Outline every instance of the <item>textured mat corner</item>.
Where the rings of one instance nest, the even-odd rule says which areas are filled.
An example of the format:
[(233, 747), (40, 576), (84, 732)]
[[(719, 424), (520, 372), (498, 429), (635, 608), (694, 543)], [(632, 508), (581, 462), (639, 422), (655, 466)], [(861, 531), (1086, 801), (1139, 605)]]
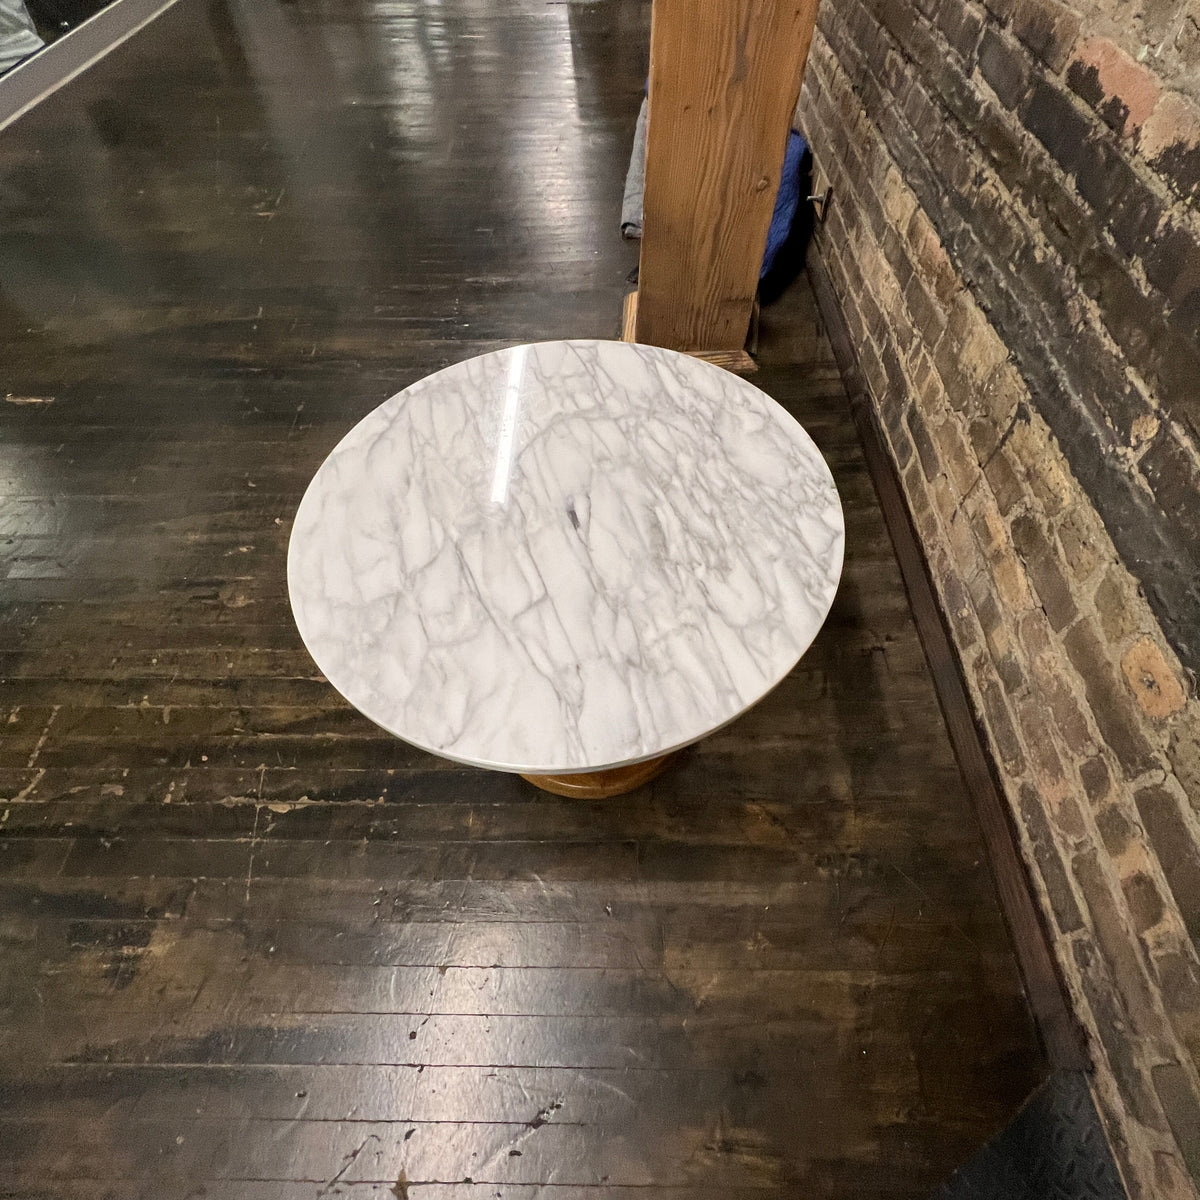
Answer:
[(1117, 1172), (1083, 1072), (1061, 1071), (1052, 1075), (1008, 1126), (934, 1192), (929, 1200), (1126, 1200), (1127, 1195)]

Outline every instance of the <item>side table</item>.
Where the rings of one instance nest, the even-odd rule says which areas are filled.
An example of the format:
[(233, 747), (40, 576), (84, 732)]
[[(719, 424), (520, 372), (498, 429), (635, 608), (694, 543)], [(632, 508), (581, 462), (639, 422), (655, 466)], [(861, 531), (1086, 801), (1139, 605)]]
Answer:
[(546, 791), (601, 797), (628, 791), (658, 774), (674, 752), (725, 725), (757, 702), (791, 670), (823, 624), (838, 585), (845, 541), (842, 511), (830, 471), (808, 434), (781, 406), (743, 379), (695, 358), (656, 347), (605, 341), (568, 341), (517, 346), (456, 364), (411, 385), (357, 423), (320, 466), (297, 511), (288, 553), (288, 588), (299, 632), (322, 673), (353, 706), (383, 728), (420, 748), (463, 763), (520, 774)]

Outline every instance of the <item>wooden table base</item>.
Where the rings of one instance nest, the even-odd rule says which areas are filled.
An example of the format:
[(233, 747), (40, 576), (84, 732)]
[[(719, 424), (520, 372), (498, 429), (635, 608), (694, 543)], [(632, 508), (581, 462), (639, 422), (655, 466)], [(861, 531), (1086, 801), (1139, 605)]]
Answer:
[(561, 796), (590, 799), (611, 797), (629, 792), (657, 777), (680, 753), (675, 751), (662, 756), (626, 766), (592, 772), (551, 775), (523, 774), (522, 778), (541, 789)]

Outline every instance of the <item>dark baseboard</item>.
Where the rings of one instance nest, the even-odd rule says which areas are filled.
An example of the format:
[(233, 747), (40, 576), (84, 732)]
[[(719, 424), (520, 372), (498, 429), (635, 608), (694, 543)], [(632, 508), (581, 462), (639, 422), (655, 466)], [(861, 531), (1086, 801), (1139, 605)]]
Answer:
[(826, 270), (815, 245), (810, 247), (807, 270), (849, 399), (850, 407), (903, 577), (912, 612), (931, 672), (953, 749), (973, 803), (1032, 1012), (1049, 1064), (1055, 1069), (1080, 1071), (1090, 1067), (1083, 1031), (1072, 1010), (1021, 853), (1012, 815), (1000, 788), (974, 716), (961, 668), (933, 585), (930, 569), (859, 366), (851, 338)]

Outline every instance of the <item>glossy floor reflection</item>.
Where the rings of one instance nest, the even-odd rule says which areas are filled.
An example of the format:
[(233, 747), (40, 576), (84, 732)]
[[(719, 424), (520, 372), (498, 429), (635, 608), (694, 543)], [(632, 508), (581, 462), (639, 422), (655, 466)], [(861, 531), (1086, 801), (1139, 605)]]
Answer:
[(535, 0), (181, 0), (175, 9), (0, 137), (0, 538), (0, 931), (0, 1180), (6, 1197), (282, 1199), (329, 1196), (465, 1200), (607, 1197), (922, 1197), (1002, 1124), (1043, 1074), (994, 896), (838, 380), (803, 284), (767, 314), (760, 385), (799, 415), (831, 463), (847, 510), (847, 569), (830, 621), (797, 670), (759, 708), (692, 751), (645, 790), (608, 801), (559, 801), (519, 781), (434, 760), (372, 728), (315, 673), (288, 612), (284, 567), (289, 522), (309, 478), (341, 435), (384, 398), (433, 369), (507, 343), (613, 334), (634, 251), (616, 232), (625, 162), (645, 72), (648, 5), (630, 0), (558, 3)]

